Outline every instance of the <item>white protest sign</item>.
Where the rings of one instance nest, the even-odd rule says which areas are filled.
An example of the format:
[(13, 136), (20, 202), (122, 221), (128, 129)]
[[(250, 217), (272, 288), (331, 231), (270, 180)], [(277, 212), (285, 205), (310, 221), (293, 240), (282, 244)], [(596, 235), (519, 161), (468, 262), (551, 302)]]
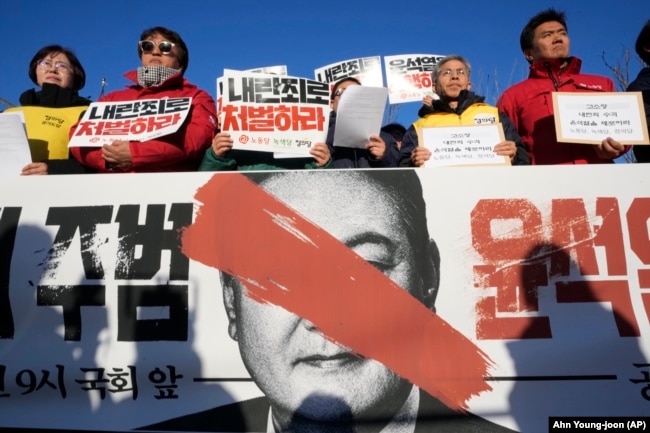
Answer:
[(403, 55), (384, 56), (384, 68), (386, 75), (386, 84), (389, 90), (389, 101), (391, 104), (421, 101), (424, 96), (433, 95), (431, 73), (439, 60), (445, 56), (432, 54), (407, 54)]
[(100, 147), (115, 140), (136, 141), (144, 141), (171, 134), (179, 129), (187, 117), (191, 107), (192, 97), (184, 97), (180, 98), (163, 98), (146, 100), (101, 102), (95, 102), (90, 105), (79, 122), (69, 143), (69, 147)]
[(325, 141), (330, 110), (329, 103), (329, 88), (327, 83), (297, 77), (283, 76), (226, 70), (224, 74), (223, 85), (221, 132), (228, 132), (233, 140), (235, 149), (308, 155), (312, 144)]
[(593, 144), (600, 144), (603, 139), (609, 136), (625, 145), (649, 144), (648, 131), (641, 92), (582, 92), (578, 93), (554, 92), (553, 98), (556, 132), (558, 142)]

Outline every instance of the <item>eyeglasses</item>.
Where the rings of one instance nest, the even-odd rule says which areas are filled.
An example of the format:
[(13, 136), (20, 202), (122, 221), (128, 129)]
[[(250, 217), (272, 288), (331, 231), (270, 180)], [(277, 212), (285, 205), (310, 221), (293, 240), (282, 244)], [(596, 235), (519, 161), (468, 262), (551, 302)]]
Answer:
[(139, 47), (143, 53), (152, 53), (156, 45), (162, 54), (170, 54), (175, 44), (171, 42), (167, 41), (162, 41), (157, 43), (153, 41), (148, 40), (139, 41)]
[(42, 59), (38, 64), (39, 67), (46, 70), (54, 68), (56, 71), (64, 73), (71, 73), (72, 69), (71, 65), (63, 62), (53, 62), (46, 59)]
[(346, 89), (347, 87), (345, 88), (338, 88), (334, 94), (336, 96), (341, 96)]
[(441, 71), (440, 76), (443, 76), (448, 77), (452, 76), (454, 72), (460, 77), (460, 76), (464, 76), (468, 75), (466, 70), (462, 68), (459, 68), (454, 70), (450, 69), (445, 69)]

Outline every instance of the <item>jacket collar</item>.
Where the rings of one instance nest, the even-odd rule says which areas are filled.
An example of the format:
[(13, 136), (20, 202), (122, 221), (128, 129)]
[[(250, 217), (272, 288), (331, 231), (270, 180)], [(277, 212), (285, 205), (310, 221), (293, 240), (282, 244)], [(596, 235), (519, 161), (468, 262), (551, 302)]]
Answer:
[[(565, 60), (556, 59), (540, 60), (530, 65), (529, 78), (548, 78), (549, 72), (550, 70), (554, 76), (558, 76), (561, 74), (564, 76), (576, 75), (580, 73), (582, 61), (576, 57), (570, 57)], [(566, 66), (563, 68), (565, 61), (567, 62)]]
[(43, 83), (41, 90), (30, 89), (24, 92), (20, 96), (19, 101), (22, 106), (39, 106), (57, 108), (88, 105), (92, 102), (90, 100), (79, 96), (77, 91), (61, 87), (52, 83)]
[[(150, 90), (164, 89), (171, 88), (182, 87), (186, 80), (185, 79), (182, 72), (170, 77), (159, 85), (146, 88), (146, 89)], [(144, 87), (140, 86), (138, 82), (137, 70), (133, 70), (124, 74), (124, 76), (135, 84), (131, 86), (138, 89), (145, 89)]]

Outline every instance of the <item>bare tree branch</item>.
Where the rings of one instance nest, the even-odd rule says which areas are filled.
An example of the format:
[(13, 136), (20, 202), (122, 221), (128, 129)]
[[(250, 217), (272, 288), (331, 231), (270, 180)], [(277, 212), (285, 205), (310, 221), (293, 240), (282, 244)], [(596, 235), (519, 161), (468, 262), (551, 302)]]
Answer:
[(605, 51), (601, 52), (601, 58), (606, 67), (611, 71), (612, 75), (617, 86), (621, 91), (625, 91), (630, 83), (629, 74), (629, 64), (631, 56), (630, 50), (624, 48), (622, 63), (619, 61), (613, 65), (609, 63), (606, 58)]

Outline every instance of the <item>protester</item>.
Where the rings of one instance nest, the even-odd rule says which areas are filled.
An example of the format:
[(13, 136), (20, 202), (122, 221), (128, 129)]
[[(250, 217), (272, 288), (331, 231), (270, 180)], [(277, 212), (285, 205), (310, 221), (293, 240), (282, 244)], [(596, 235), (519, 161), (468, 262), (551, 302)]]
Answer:
[[(496, 154), (508, 157), (512, 165), (529, 165), (530, 161), (523, 143), (509, 118), (495, 107), (484, 103), (485, 98), (470, 91), (471, 87), (470, 77), (471, 67), (467, 59), (458, 55), (449, 55), (440, 60), (434, 68), (432, 74), (433, 88), (439, 99), (428, 99), (422, 100), (425, 104), (419, 111), (420, 118), (409, 128), (404, 137), (400, 151), (400, 165), (421, 167), (431, 158), (431, 150), (422, 145), (420, 136), (422, 128), (429, 127), (470, 125), (492, 123), (501, 123), (504, 131), (505, 141), (495, 144), (493, 150)], [(432, 105), (426, 105), (427, 101)]]
[(32, 58), (29, 64), (29, 77), (39, 89), (29, 89), (21, 94), (19, 99), (21, 106), (7, 109), (6, 113), (22, 111), (24, 115), (32, 162), (22, 169), (21, 175), (36, 175), (74, 173), (82, 173), (87, 171), (74, 160), (69, 159), (68, 142), (69, 130), (90, 103), (90, 100), (79, 96), (79, 90), (84, 87), (86, 76), (82, 65), (72, 50), (58, 45), (49, 45), (40, 49)]
[(188, 67), (189, 53), (185, 43), (178, 33), (163, 27), (155, 27), (143, 31), (138, 44), (138, 52), (142, 65), (135, 70), (124, 75), (135, 83), (126, 89), (112, 92), (103, 97), (99, 101), (128, 101), (154, 99), (192, 97), (190, 112), (184, 123), (175, 133), (142, 142), (117, 140), (100, 148), (78, 147), (70, 148), (73, 154), (80, 162), (101, 172), (150, 172), (173, 171), (192, 171), (196, 170), (205, 152), (209, 147), (217, 125), (214, 99), (205, 91), (188, 82), (184, 75)]
[[(628, 86), (627, 91), (641, 91), (643, 96), (647, 124), (650, 125), (650, 19), (642, 29), (638, 36), (635, 45), (635, 51), (644, 63), (645, 67), (641, 70), (634, 81)], [(637, 162), (650, 162), (650, 146), (646, 145), (638, 146), (633, 146), (633, 152)]]
[(550, 8), (532, 17), (521, 32), (520, 41), (521, 48), (526, 59), (530, 64), (529, 78), (508, 88), (500, 97), (496, 106), (511, 119), (527, 147), (532, 163), (540, 165), (553, 164), (580, 164), (609, 163), (626, 151), (625, 146), (610, 137), (604, 137), (600, 143), (596, 145), (561, 143), (557, 141), (553, 108), (552, 92), (615, 92), (613, 81), (603, 76), (580, 74), (581, 59), (569, 55), (570, 42), (564, 13)]
[(381, 167), (396, 167), (399, 159), (399, 151), (395, 142), (392, 136), (384, 132), (380, 131), (379, 135), (374, 134), (370, 135), (365, 149), (346, 147), (342, 146), (342, 143), (334, 143), (334, 139), (336, 123), (336, 114), (341, 96), (349, 86), (357, 85), (361, 85), (360, 81), (353, 77), (346, 77), (336, 82), (333, 87), (330, 96), (330, 106), (332, 110), (330, 114), (328, 131), (326, 142), (333, 156), (334, 164), (334, 168), (358, 168)]

